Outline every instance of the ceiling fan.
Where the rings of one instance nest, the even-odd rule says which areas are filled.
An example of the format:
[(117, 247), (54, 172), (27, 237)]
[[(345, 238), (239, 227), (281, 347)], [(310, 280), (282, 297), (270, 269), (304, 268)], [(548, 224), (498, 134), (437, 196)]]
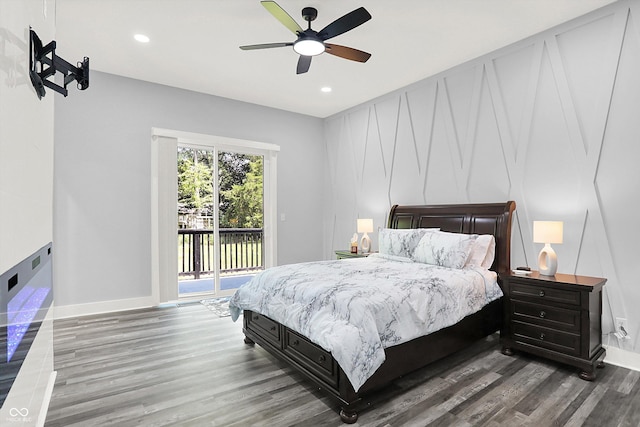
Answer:
[(363, 6), (337, 19), (319, 31), (311, 30), (311, 22), (317, 18), (317, 10), (312, 7), (306, 7), (302, 9), (302, 15), (309, 27), (305, 30), (283, 9), (274, 1), (261, 1), (261, 3), (272, 15), (297, 36), (297, 40), (293, 42), (271, 43), (241, 46), (242, 50), (250, 50), (292, 46), (295, 52), (300, 55), (297, 66), (296, 74), (306, 73), (309, 69), (312, 57), (325, 52), (342, 58), (365, 63), (372, 55), (363, 51), (344, 46), (327, 43), (325, 41), (351, 30), (371, 19), (369, 12)]

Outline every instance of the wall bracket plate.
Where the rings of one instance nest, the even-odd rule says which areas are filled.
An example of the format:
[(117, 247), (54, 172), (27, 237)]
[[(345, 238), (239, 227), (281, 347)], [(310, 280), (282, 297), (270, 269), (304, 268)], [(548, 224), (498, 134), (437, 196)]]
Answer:
[[(85, 57), (75, 66), (55, 54), (56, 44), (55, 40), (43, 46), (42, 42), (33, 29), (30, 29), (30, 59), (29, 70), (30, 78), (39, 99), (45, 96), (45, 86), (61, 94), (66, 97), (68, 93), (67, 89), (67, 85), (75, 80), (79, 90), (86, 90), (89, 86), (89, 58)], [(47, 78), (54, 76), (58, 71), (64, 75), (64, 81), (63, 86), (58, 85)]]

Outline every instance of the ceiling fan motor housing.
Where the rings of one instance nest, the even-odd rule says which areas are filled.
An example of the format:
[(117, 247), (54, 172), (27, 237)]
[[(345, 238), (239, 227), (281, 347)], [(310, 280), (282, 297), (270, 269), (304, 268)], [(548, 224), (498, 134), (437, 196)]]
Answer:
[(316, 19), (317, 15), (317, 9), (312, 7), (306, 7), (302, 9), (302, 16), (306, 21), (310, 22)]

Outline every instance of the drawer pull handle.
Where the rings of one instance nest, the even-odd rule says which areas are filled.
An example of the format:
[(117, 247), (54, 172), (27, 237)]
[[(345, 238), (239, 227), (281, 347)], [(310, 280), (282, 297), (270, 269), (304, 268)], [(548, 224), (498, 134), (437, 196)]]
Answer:
[(539, 296), (542, 297), (546, 296), (545, 295), (545, 294), (544, 290), (540, 290), (539, 292)]
[(545, 318), (546, 316), (546, 312), (543, 310), (541, 310), (540, 313), (540, 318)]
[(276, 326), (272, 326), (270, 329), (271, 331), (275, 331), (276, 330)]
[(259, 316), (255, 315), (253, 317), (254, 322), (255, 321), (259, 320)]
[(293, 341), (292, 344), (293, 346), (297, 346), (299, 345), (299, 341), (297, 339)]
[(545, 335), (544, 333), (540, 333), (540, 340), (544, 340), (545, 336)]
[(322, 363), (326, 361), (326, 357), (324, 355), (320, 355), (318, 359), (319, 362)]

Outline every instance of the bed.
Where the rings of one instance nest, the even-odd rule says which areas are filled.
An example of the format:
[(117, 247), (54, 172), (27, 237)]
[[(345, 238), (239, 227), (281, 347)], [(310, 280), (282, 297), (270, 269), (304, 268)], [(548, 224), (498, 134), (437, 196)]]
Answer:
[[(455, 236), (466, 242), (468, 235), (494, 236), (495, 250), (487, 268), (465, 268), (460, 270), (441, 267), (432, 268), (414, 263), (401, 264), (402, 260), (386, 255), (351, 260), (329, 261), (269, 269), (246, 285), (233, 296), (230, 306), (235, 317), (243, 310), (243, 329), (246, 345), (258, 344), (268, 352), (289, 364), (338, 403), (342, 422), (355, 423), (361, 410), (368, 406), (369, 398), (399, 378), (470, 345), (476, 341), (501, 329), (503, 318), (500, 274), (510, 271), (511, 222), (516, 202), (509, 201), (504, 203), (450, 205), (392, 206), (387, 225), (388, 233), (420, 233), (424, 235)], [(486, 290), (487, 300), (478, 305), (478, 298), (471, 298), (473, 302), (458, 304), (454, 302), (439, 309), (420, 307), (420, 299), (415, 292), (399, 297), (390, 315), (378, 307), (374, 318), (364, 313), (355, 302), (346, 306), (350, 317), (363, 317), (360, 329), (345, 325), (328, 327), (323, 312), (327, 305), (337, 305), (343, 298), (338, 292), (353, 292), (369, 299), (392, 300), (392, 292), (384, 296), (384, 278), (395, 287), (403, 275), (408, 279), (445, 273), (444, 277), (430, 280), (443, 283), (449, 292), (438, 298), (444, 301), (455, 299), (460, 286), (448, 284), (459, 276), (469, 275), (472, 281), (483, 284), (490, 283), (489, 275), (494, 278), (493, 286), (498, 288), (497, 293)], [(445, 321), (419, 318), (416, 323), (424, 323), (425, 331), (413, 331), (412, 326), (402, 326), (409, 316), (434, 311), (455, 312), (457, 316)], [(378, 329), (383, 345), (357, 340), (370, 325), (388, 318), (394, 329)], [(288, 293), (313, 295), (308, 305), (263, 298)], [(340, 277), (335, 276), (336, 283), (341, 282), (337, 288), (325, 288), (323, 283), (308, 284), (324, 269), (328, 278), (340, 266)], [(297, 288), (275, 275), (279, 269), (288, 269), (287, 274), (305, 288)], [(248, 303), (254, 301), (280, 301), (280, 307)], [(307, 322), (304, 327), (291, 322), (294, 317), (303, 317)], [(370, 280), (371, 290), (367, 292), (361, 283), (363, 279)], [(268, 290), (257, 287), (259, 281), (269, 284)], [(335, 332), (342, 334), (334, 337), (333, 346), (329, 340)], [(430, 230), (446, 232), (437, 234)], [(386, 268), (396, 268), (386, 273)], [(351, 277), (353, 289), (349, 288)], [(346, 310), (334, 307), (335, 311)]]

